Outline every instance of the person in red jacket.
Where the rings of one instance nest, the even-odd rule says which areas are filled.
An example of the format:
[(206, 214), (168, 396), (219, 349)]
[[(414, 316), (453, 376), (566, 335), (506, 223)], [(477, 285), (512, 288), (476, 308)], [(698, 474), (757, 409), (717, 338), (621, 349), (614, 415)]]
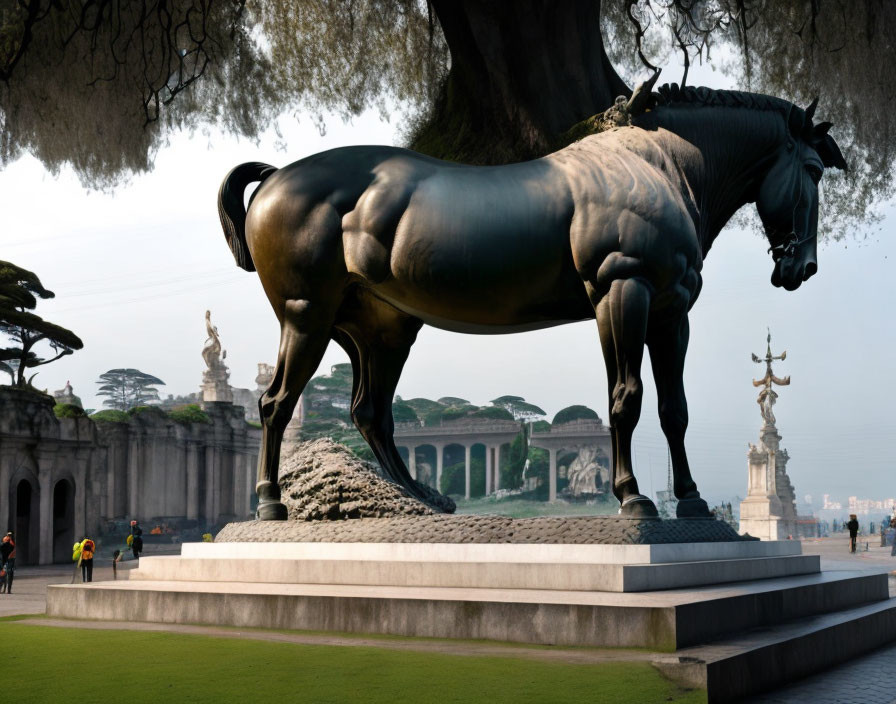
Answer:
[(11, 593), (12, 584), (15, 570), (16, 554), (16, 550), (14, 538), (12, 532), (8, 532), (0, 542), (0, 566), (7, 572), (6, 593)]

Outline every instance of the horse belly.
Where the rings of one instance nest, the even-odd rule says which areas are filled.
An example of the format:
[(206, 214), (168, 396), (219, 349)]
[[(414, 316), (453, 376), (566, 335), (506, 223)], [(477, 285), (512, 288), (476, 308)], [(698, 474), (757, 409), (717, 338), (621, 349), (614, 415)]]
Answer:
[(397, 227), (391, 253), (391, 279), (375, 287), (378, 294), (436, 327), (469, 332), (511, 332), (576, 320), (593, 314), (569, 255), (569, 211), (561, 194), (523, 188), (518, 183), (502, 183), (500, 169), (485, 169), (477, 174), (430, 179), (419, 185)]

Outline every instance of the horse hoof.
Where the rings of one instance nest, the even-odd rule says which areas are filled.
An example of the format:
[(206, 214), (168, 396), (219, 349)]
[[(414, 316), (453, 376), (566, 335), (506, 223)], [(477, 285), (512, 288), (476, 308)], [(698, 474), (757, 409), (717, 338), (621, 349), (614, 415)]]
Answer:
[(713, 518), (713, 515), (710, 511), (706, 502), (702, 498), (698, 498), (683, 499), (678, 501), (676, 511), (677, 518)]
[(286, 506), (282, 502), (273, 501), (271, 502), (263, 502), (258, 505), (256, 512), (256, 519), (266, 521), (283, 521), (288, 519), (288, 511)]
[(622, 502), (619, 510), (619, 514), (624, 516), (638, 518), (653, 518), (659, 515), (656, 507), (650, 499), (642, 495), (635, 495)]

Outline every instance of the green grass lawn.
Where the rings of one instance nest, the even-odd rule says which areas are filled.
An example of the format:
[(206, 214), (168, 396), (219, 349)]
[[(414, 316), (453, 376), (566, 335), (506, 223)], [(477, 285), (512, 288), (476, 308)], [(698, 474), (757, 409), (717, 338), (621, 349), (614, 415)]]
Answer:
[(581, 516), (612, 515), (618, 513), (618, 504), (602, 503), (591, 505), (583, 503), (553, 503), (515, 498), (516, 497), (497, 500), (492, 497), (482, 498), (475, 498), (468, 500), (454, 496), (457, 506), (456, 514), (461, 515), (497, 515), (515, 518), (527, 518), (539, 516)]
[(665, 679), (647, 663), (570, 664), (497, 657), (473, 657), (389, 650), (384, 648), (318, 646), (154, 632), (107, 631), (22, 625), (0, 620), (0, 652), (5, 674), (1, 700), (19, 703), (74, 702), (184, 703), (311, 702), (317, 704), (450, 702), (477, 703), (581, 702), (614, 704), (706, 701), (703, 691), (685, 691)]

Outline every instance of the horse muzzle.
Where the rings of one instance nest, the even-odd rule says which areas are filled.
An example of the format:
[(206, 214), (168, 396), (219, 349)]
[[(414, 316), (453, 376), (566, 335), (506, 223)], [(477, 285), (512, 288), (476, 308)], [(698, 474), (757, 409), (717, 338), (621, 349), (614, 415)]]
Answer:
[(777, 260), (771, 277), (771, 283), (776, 287), (782, 287), (789, 291), (796, 290), (805, 281), (817, 273), (818, 267), (815, 252), (810, 252), (806, 257), (783, 257)]

